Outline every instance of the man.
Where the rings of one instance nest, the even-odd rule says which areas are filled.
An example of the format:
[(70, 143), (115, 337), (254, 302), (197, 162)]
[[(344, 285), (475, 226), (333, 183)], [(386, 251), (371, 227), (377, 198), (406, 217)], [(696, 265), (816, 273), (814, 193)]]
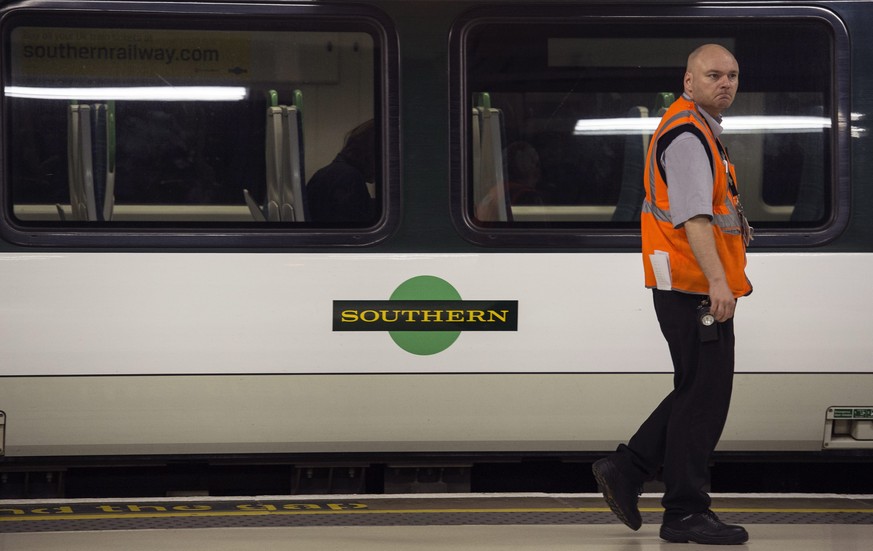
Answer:
[(625, 446), (593, 465), (594, 475), (611, 509), (627, 525), (636, 531), (642, 523), (637, 501), (643, 482), (653, 479), (661, 466), (666, 489), (662, 502), (665, 510), (659, 536), (667, 541), (709, 544), (738, 544), (748, 541), (748, 533), (740, 526), (724, 525), (709, 508), (712, 501), (704, 489), (708, 479), (708, 463), (723, 430), (729, 406), (734, 368), (734, 342), (733, 319), (737, 298), (750, 294), (753, 289), (745, 275), (745, 249), (752, 236), (738, 200), (733, 166), (719, 141), (721, 114), (732, 104), (737, 91), (739, 70), (735, 57), (720, 45), (706, 44), (690, 54), (684, 79), (684, 94), (666, 111), (648, 147), (645, 176), (646, 196), (641, 215), (641, 224), (646, 287), (652, 288), (655, 310), (674, 363), (674, 387)]

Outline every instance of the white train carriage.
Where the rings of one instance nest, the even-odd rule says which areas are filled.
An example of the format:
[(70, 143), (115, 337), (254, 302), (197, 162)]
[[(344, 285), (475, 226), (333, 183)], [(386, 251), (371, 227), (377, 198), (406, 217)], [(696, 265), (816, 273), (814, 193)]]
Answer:
[[(3, 3), (0, 24), (3, 42), (0, 234), (0, 449), (7, 458), (195, 454), (493, 452), (592, 452), (610, 449), (631, 432), (671, 385), (671, 364), (642, 280), (638, 222), (643, 152), (660, 110), (679, 91), (686, 55), (695, 44), (714, 40), (733, 49), (742, 69), (739, 97), (725, 119), (726, 141), (738, 166), (741, 192), (756, 233), (747, 269), (756, 291), (738, 304), (736, 397), (719, 450), (776, 453), (873, 448), (873, 345), (868, 324), (873, 270), (873, 138), (870, 134), (873, 6), (863, 2), (474, 2), (141, 2), (26, 0)], [(313, 213), (311, 181), (338, 157), (368, 190), (357, 215), (341, 216), (351, 183), (338, 180), (328, 216)], [(372, 162), (371, 175), (349, 149), (348, 131), (372, 119), (367, 142), (356, 151)]]

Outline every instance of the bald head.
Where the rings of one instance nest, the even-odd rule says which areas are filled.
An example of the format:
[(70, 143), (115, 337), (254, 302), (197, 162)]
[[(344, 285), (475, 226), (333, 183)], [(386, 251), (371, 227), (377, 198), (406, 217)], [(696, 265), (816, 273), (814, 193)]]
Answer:
[(709, 56), (726, 56), (733, 60), (734, 64), (736, 61), (731, 52), (719, 44), (704, 44), (690, 53), (687, 60), (686, 71), (691, 71), (695, 65), (702, 62)]
[(706, 44), (696, 49), (689, 55), (684, 80), (685, 93), (692, 98), (699, 107), (707, 111), (710, 115), (717, 117), (732, 104), (738, 87), (739, 68), (737, 62), (732, 53), (722, 46), (717, 44)]

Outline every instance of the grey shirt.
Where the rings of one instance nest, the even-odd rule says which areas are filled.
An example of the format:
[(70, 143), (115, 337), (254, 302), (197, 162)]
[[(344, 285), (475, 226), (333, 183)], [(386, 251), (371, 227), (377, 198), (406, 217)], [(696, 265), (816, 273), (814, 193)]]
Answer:
[[(712, 219), (713, 169), (703, 144), (697, 136), (690, 132), (685, 132), (675, 138), (662, 154), (661, 160), (666, 176), (671, 217), (675, 229), (683, 226), (685, 222), (696, 216), (703, 215)], [(716, 139), (720, 136), (723, 130), (719, 122), (705, 111), (698, 109), (711, 128)]]

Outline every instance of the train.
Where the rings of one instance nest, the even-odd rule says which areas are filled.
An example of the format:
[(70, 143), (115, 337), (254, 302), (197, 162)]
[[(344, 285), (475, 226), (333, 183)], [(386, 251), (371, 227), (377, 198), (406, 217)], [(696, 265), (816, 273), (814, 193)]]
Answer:
[(733, 51), (740, 65), (740, 93), (723, 121), (746, 213), (757, 233), (748, 250), (748, 274), (755, 291), (738, 302), (735, 395), (718, 453), (873, 458), (873, 340), (866, 324), (873, 302), (868, 286), (873, 274), (873, 37), (873, 4), (862, 1), (616, 1), (363, 0), (358, 2), (21, 0), (0, 5), (2, 101), (0, 163), (0, 467), (101, 458), (262, 458), (277, 454), (409, 458), (543, 454), (565, 457), (609, 451), (629, 436), (672, 386), (672, 366), (643, 281), (639, 222), (645, 149), (662, 111), (681, 91), (686, 57), (696, 45), (714, 41)]

